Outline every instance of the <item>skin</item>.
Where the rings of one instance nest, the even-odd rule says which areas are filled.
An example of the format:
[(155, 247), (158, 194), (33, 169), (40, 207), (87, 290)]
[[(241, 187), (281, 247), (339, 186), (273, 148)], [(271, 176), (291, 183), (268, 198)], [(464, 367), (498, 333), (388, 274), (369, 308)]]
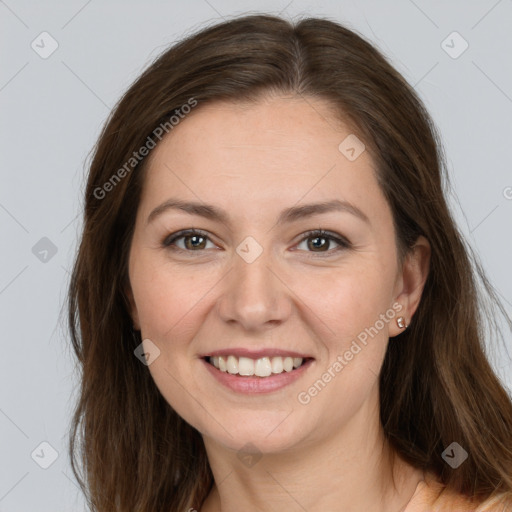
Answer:
[[(376, 323), (380, 315), (398, 306), (409, 324), (419, 303), (428, 270), (430, 246), (422, 236), (400, 266), (398, 259), (392, 213), (378, 185), (369, 151), (364, 151), (355, 161), (349, 161), (337, 147), (353, 131), (333, 117), (330, 105), (322, 100), (292, 96), (271, 96), (252, 104), (221, 102), (196, 107), (151, 153), (129, 257), (130, 296), (134, 326), (161, 351), (148, 368), (163, 397), (185, 420), (202, 434), (216, 484), (201, 508), (201, 512), (268, 511), (278, 510), (315, 512), (327, 510), (397, 512), (408, 502), (424, 474), (398, 459), (392, 476), (390, 454), (379, 419), (378, 377), (388, 343), (400, 343), (397, 319), (388, 321), (308, 404), (299, 403), (297, 394), (308, 390), (363, 331)], [(315, 360), (299, 380), (279, 391), (261, 395), (242, 395), (225, 388), (210, 375), (199, 356), (214, 350), (234, 347), (281, 348), (311, 355)], [(347, 200), (367, 215), (369, 223), (347, 212), (333, 211), (281, 225), (276, 224), (279, 213), (288, 207), (333, 199)], [(216, 205), (230, 216), (227, 224), (176, 210), (168, 210), (146, 223), (151, 211), (171, 197)], [(337, 251), (338, 243), (321, 239), (316, 245), (328, 244), (328, 251), (315, 248), (315, 236), (306, 239), (304, 233), (320, 228), (349, 239), (351, 246)], [(175, 241), (176, 251), (161, 244), (168, 235), (190, 227), (206, 231), (209, 238), (196, 240), (197, 249), (190, 238)], [(248, 235), (255, 239), (264, 252), (249, 264), (235, 250)], [(236, 455), (249, 441), (262, 457), (249, 468)]]

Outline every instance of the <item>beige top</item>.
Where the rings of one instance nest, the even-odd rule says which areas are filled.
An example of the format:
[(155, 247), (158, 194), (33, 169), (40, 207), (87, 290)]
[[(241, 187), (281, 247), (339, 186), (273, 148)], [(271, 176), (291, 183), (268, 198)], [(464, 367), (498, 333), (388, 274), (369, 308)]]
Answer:
[(420, 481), (416, 489), (414, 494), (403, 512), (512, 512), (512, 500), (496, 499), (491, 499), (487, 500), (483, 503), (472, 500), (466, 496), (457, 493), (448, 489), (432, 475), (426, 475), (424, 480)]

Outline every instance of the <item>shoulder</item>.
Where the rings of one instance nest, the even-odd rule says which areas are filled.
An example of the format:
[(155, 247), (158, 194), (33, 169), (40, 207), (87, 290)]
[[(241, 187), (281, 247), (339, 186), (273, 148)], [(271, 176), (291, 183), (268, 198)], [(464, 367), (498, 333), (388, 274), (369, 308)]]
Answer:
[(461, 512), (512, 512), (512, 500), (509, 498), (491, 498), (483, 502), (458, 493), (449, 489), (432, 474), (427, 474), (424, 480), (419, 483), (413, 496), (407, 506), (404, 512), (450, 512), (454, 511)]

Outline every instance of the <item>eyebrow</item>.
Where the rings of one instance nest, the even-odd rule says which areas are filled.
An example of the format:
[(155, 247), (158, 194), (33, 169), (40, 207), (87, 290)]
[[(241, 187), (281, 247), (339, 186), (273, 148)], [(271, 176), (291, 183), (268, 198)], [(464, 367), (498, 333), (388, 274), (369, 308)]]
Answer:
[[(349, 202), (335, 199), (330, 201), (291, 207), (282, 211), (278, 218), (277, 225), (285, 223), (291, 223), (310, 216), (336, 211), (349, 213), (370, 225), (369, 219), (365, 213)], [(227, 212), (213, 205), (198, 202), (184, 201), (178, 199), (170, 198), (150, 212), (145, 224), (147, 225), (164, 212), (173, 209), (185, 212), (191, 215), (201, 216), (210, 220), (219, 222), (229, 225), (229, 216)]]

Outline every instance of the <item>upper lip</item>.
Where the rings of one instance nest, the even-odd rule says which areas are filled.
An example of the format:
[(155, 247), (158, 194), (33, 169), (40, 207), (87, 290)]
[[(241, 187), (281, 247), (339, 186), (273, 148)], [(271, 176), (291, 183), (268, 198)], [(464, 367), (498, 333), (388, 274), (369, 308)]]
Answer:
[(220, 356), (227, 356), (232, 355), (238, 357), (247, 357), (253, 359), (257, 359), (265, 357), (287, 357), (302, 358), (304, 359), (313, 357), (298, 352), (272, 348), (254, 350), (256, 349), (240, 348), (225, 349), (215, 350), (201, 355), (202, 358)]

